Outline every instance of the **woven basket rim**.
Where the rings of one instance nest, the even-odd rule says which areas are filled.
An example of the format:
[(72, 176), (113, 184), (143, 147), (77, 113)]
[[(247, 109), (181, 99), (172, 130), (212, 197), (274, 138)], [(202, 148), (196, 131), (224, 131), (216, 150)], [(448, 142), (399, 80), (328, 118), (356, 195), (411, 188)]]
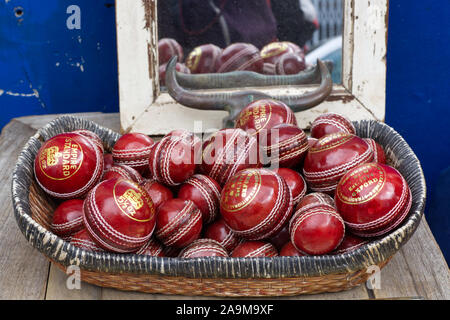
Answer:
[(49, 258), (65, 266), (77, 265), (83, 270), (111, 273), (128, 273), (197, 278), (277, 278), (310, 277), (341, 273), (350, 273), (365, 269), (374, 265), (378, 265), (392, 256), (408, 241), (417, 228), (423, 215), (426, 197), (426, 183), (420, 162), (405, 140), (392, 128), (386, 124), (375, 120), (354, 121), (355, 125), (368, 126), (375, 125), (389, 132), (396, 140), (402, 149), (406, 150), (410, 165), (415, 173), (415, 181), (418, 193), (412, 200), (417, 203), (416, 208), (411, 210), (406, 220), (397, 229), (382, 237), (372, 241), (349, 253), (333, 255), (293, 257), (253, 258), (233, 258), (213, 257), (189, 259), (162, 257), (153, 257), (145, 255), (108, 253), (109, 252), (94, 253), (74, 246), (47, 230), (32, 219), (28, 194), (33, 176), (32, 162), (42, 142), (56, 134), (55, 130), (71, 131), (77, 129), (87, 129), (96, 132), (102, 139), (109, 138), (111, 144), (121, 136), (117, 133), (86, 119), (67, 115), (55, 119), (40, 129), (28, 140), (19, 156), (12, 177), (11, 189), (14, 212), (18, 226), (29, 243)]

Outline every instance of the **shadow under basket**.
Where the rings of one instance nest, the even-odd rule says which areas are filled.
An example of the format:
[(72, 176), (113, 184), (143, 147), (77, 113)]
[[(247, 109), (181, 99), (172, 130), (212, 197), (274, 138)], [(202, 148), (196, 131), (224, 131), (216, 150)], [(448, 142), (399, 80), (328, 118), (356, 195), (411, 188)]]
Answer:
[(365, 120), (354, 123), (358, 136), (372, 138), (383, 146), (390, 165), (398, 169), (407, 181), (412, 191), (412, 207), (405, 221), (395, 230), (349, 253), (336, 255), (262, 258), (231, 258), (213, 257), (189, 259), (152, 257), (132, 254), (95, 253), (78, 248), (65, 241), (51, 232), (49, 228), (55, 204), (35, 183), (33, 169), (34, 159), (43, 142), (57, 134), (78, 129), (86, 129), (97, 133), (103, 141), (106, 150), (110, 150), (120, 136), (119, 134), (85, 119), (63, 116), (49, 123), (29, 139), (18, 159), (12, 178), (12, 195), (14, 211), (19, 228), (30, 243), (64, 271), (70, 265), (80, 266), (82, 280), (100, 286), (132, 291), (167, 294), (242, 297), (286, 296), (347, 290), (367, 281), (376, 266), (381, 269), (401, 247), (408, 241), (419, 225), (425, 207), (426, 188), (424, 176), (419, 160), (406, 142), (394, 129), (383, 123), (371, 120)]

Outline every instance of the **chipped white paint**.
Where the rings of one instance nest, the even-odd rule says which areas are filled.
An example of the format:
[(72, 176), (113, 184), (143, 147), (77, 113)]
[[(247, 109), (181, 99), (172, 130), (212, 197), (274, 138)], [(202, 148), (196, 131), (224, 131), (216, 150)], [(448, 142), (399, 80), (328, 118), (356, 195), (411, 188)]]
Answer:
[(36, 89), (32, 89), (33, 92), (31, 93), (22, 93), (18, 92), (8, 91), (5, 92), (4, 90), (0, 89), (0, 96), (4, 94), (7, 95), (17, 97), (34, 97), (39, 98), (39, 93)]

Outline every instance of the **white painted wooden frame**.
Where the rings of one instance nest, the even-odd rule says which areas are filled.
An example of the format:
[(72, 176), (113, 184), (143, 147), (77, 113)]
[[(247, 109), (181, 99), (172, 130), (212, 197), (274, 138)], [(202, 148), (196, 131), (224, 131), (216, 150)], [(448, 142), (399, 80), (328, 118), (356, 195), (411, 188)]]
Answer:
[[(180, 128), (198, 132), (200, 126), (203, 131), (221, 128), (223, 118), (228, 114), (224, 111), (202, 111), (185, 107), (175, 102), (168, 93), (163, 93), (159, 90), (157, 37), (157, 0), (116, 0), (116, 13), (121, 132), (140, 132), (152, 135), (161, 135)], [(325, 112), (335, 112), (343, 114), (352, 120), (371, 119), (384, 121), (385, 113), (386, 65), (388, 14), (389, 0), (345, 0), (344, 13), (342, 85), (334, 85), (333, 92), (325, 102), (309, 110), (296, 114), (299, 126), (307, 129), (316, 116)], [(257, 89), (267, 93), (304, 92), (314, 89), (312, 85), (300, 87), (270, 87)]]

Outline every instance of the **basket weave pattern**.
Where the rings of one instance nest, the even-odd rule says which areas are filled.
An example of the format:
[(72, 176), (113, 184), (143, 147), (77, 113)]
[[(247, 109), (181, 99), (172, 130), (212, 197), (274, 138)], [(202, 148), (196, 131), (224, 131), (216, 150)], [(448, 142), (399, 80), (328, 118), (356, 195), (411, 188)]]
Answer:
[(385, 148), (387, 157), (392, 165), (400, 171), (407, 181), (413, 194), (413, 204), (407, 219), (394, 231), (365, 245), (350, 253), (332, 256), (256, 258), (204, 258), (186, 259), (153, 257), (130, 254), (95, 253), (80, 249), (61, 239), (50, 231), (50, 224), (55, 204), (39, 187), (34, 181), (33, 170), (33, 161), (42, 142), (59, 133), (81, 129), (87, 129), (95, 132), (103, 139), (106, 149), (110, 150), (120, 136), (116, 133), (83, 119), (66, 116), (56, 119), (40, 130), (29, 141), (20, 155), (13, 176), (12, 191), (15, 216), (19, 227), (28, 241), (64, 271), (69, 265), (80, 265), (82, 280), (96, 285), (130, 291), (169, 294), (239, 297), (286, 296), (327, 292), (335, 292), (350, 289), (366, 281), (372, 275), (366, 271), (370, 267), (376, 265), (381, 269), (412, 235), (418, 226), (424, 210), (426, 188), (422, 170), (418, 159), (401, 136), (388, 126), (379, 122), (366, 120), (354, 123), (359, 136), (373, 138)]

